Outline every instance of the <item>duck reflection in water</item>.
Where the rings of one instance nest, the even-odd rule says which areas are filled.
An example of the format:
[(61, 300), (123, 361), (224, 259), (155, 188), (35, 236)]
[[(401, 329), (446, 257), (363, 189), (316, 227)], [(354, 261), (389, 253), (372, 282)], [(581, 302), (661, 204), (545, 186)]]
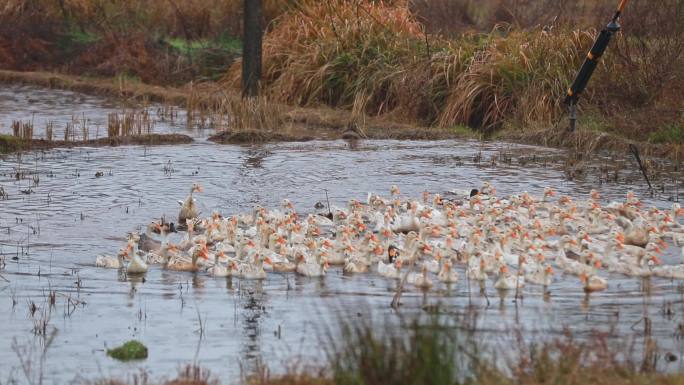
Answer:
[(242, 337), (243, 338), (241, 355), (246, 361), (248, 369), (256, 366), (262, 354), (261, 343), (262, 325), (263, 317), (266, 313), (265, 303), (267, 298), (263, 286), (263, 280), (240, 281), (239, 292), (239, 307), (241, 310), (241, 315), (243, 328)]

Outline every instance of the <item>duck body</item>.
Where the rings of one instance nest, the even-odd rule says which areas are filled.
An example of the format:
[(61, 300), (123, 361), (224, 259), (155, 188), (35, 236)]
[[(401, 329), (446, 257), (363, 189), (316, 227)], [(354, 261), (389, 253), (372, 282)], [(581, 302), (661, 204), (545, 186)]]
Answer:
[(439, 281), (446, 283), (457, 283), (459, 276), (458, 272), (454, 270), (450, 261), (446, 261), (443, 265), (437, 276)]
[(525, 287), (525, 277), (522, 275), (516, 275), (509, 273), (507, 269), (502, 268), (500, 273), (494, 285), (495, 288), (501, 290), (512, 290)]
[(584, 284), (584, 292), (593, 292), (606, 290), (608, 287), (608, 283), (606, 279), (597, 275), (593, 275), (589, 276), (584, 275), (581, 277)]
[(548, 267), (538, 269), (533, 272), (527, 273), (525, 275), (525, 282), (530, 282), (528, 283), (544, 286), (546, 287), (551, 285), (553, 278), (553, 271), (550, 266), (546, 266)]
[(95, 266), (98, 267), (112, 269), (119, 269), (124, 267), (124, 264), (122, 256), (115, 257), (107, 255), (101, 255), (96, 257)]
[(305, 262), (299, 263), (296, 267), (296, 273), (303, 276), (312, 278), (317, 277), (322, 277), (326, 275), (326, 270), (324, 266), (320, 264), (313, 262)]
[(145, 274), (148, 270), (148, 264), (143, 259), (139, 253), (135, 253), (127, 267), (126, 271), (130, 274)]
[(408, 283), (422, 289), (428, 289), (433, 286), (433, 282), (428, 275), (427, 269), (423, 266), (422, 272), (412, 272), (408, 274), (407, 281)]
[(199, 214), (196, 205), (193, 195), (194, 192), (202, 192), (203, 190), (201, 185), (194, 183), (191, 187), (190, 192), (187, 198), (183, 201), (178, 201), (181, 206), (178, 217), (178, 224), (186, 224), (188, 220), (193, 220), (197, 218)]
[(378, 273), (384, 277), (390, 279), (399, 279), (401, 276), (401, 269), (402, 263), (400, 259), (396, 259), (398, 260), (393, 263), (385, 263), (382, 261), (378, 261)]

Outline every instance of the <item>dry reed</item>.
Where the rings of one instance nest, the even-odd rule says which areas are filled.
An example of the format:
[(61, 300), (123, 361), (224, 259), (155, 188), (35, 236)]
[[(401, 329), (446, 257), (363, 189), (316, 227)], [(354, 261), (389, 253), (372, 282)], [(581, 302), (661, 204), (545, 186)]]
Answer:
[(29, 121), (13, 121), (11, 125), (12, 126), (13, 136), (23, 139), (31, 140), (33, 137), (33, 120)]
[(107, 129), (108, 137), (113, 137), (137, 135), (148, 135), (152, 133), (154, 122), (153, 118), (150, 116), (149, 111), (145, 109), (139, 112), (131, 111), (125, 111), (120, 114), (118, 113), (112, 113), (108, 114), (108, 124)]

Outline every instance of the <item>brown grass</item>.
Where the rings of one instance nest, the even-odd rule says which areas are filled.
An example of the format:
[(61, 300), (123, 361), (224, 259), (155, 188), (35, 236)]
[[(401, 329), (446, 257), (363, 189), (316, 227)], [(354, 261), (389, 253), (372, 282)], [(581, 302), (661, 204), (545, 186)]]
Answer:
[[(594, 37), (593, 32), (562, 29), (555, 31), (498, 29), (489, 36), (469, 35), (453, 40), (428, 35), (406, 6), (368, 1), (356, 2), (334, 1), (327, 3), (305, 3), (296, 10), (276, 20), (274, 29), (267, 35), (264, 44), (264, 84), (267, 90), (286, 103), (313, 105), (320, 103), (351, 109), (353, 116), (389, 114), (396, 119), (448, 127), (468, 125), (490, 131), (500, 127), (504, 120), (512, 120), (524, 125), (532, 121), (549, 123), (561, 112), (559, 101)], [(230, 84), (237, 86), (240, 72), (238, 60), (229, 73)]]
[(0, 153), (9, 153), (21, 151), (39, 150), (43, 150), (55, 148), (78, 147), (82, 146), (95, 147), (113, 146), (134, 145), (170, 145), (177, 144), (192, 143), (193, 139), (187, 135), (177, 134), (147, 134), (143, 135), (119, 136), (84, 140), (80, 141), (68, 140), (24, 139), (6, 135), (0, 135)]

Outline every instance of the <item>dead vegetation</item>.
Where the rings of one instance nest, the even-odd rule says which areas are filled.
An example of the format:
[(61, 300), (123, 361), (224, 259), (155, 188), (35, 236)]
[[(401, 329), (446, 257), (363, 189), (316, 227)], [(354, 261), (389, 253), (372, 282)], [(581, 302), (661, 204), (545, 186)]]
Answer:
[[(191, 80), (214, 79), (227, 69), (241, 51), (242, 17), (242, 0), (214, 0), (210, 4), (202, 0), (140, 0), (111, 2), (107, 0), (72, 0), (66, 1), (0, 0), (0, 68), (20, 70), (51, 70), (102, 76), (124, 76), (156, 84), (182, 84)], [(264, 0), (263, 4), (265, 25), (288, 6), (287, 0)]]
[[(353, 116), (387, 116), (397, 121), (443, 127), (469, 126), (487, 134), (510, 128), (550, 127), (566, 113), (560, 101), (596, 35), (596, 29), (603, 26), (615, 5), (609, 1), (562, 4), (550, 1), (523, 1), (493, 0), (482, 2), (452, 0), (396, 2), (352, 1), (337, 0), (332, 2), (301, 2), (294, 9), (275, 20), (264, 42), (264, 88), (286, 103), (307, 106), (324, 104), (349, 110)], [(623, 17), (624, 33), (617, 36), (589, 88), (582, 105), (584, 115), (598, 117), (609, 124), (586, 128), (625, 136), (640, 141), (648, 140), (650, 134), (679, 119), (682, 109), (679, 71), (683, 67), (680, 43), (684, 34), (684, 1), (668, 0), (656, 7), (645, 1), (634, 2)], [(228, 73), (229, 84), (236, 85), (239, 75), (239, 60)], [(449, 34), (440, 34), (450, 27)]]
[(117, 113), (112, 113), (108, 115), (108, 122), (107, 131), (108, 137), (115, 137), (137, 135), (148, 135), (152, 133), (154, 122), (146, 108), (140, 112), (130, 111), (125, 111), (121, 114)]

